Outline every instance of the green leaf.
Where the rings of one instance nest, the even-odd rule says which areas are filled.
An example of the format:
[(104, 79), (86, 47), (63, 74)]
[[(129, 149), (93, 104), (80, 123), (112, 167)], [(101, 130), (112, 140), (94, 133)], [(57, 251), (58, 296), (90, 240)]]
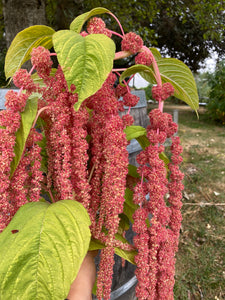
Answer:
[(193, 109), (196, 111), (199, 107), (199, 101), (197, 89), (194, 77), (192, 73), (188, 67), (181, 61), (174, 58), (166, 58), (157, 61), (158, 66), (159, 70), (162, 75), (162, 82), (170, 82), (174, 86), (175, 90), (174, 96), (179, 99), (184, 101), (186, 103)]
[(129, 141), (135, 138), (136, 139), (141, 136), (146, 135), (146, 129), (140, 126), (136, 126), (132, 125), (133, 126), (127, 126), (124, 130), (124, 131), (126, 135), (127, 140)]
[(134, 74), (139, 73), (140, 73), (143, 78), (142, 74), (146, 75), (145, 76), (145, 80), (147, 80), (149, 82), (156, 82), (154, 73), (150, 67), (144, 65), (138, 64), (133, 66), (132, 66), (126, 69), (121, 75), (119, 79), (120, 84), (122, 84), (123, 80), (127, 77), (129, 77)]
[(27, 103), (25, 109), (21, 114), (21, 122), (20, 127), (16, 133), (16, 141), (14, 149), (15, 156), (11, 164), (11, 176), (12, 178), (14, 172), (16, 169), (18, 165), (25, 147), (25, 144), (34, 121), (37, 113), (38, 101), (38, 96), (34, 94), (35, 95), (31, 95), (27, 101)]
[(143, 135), (136, 138), (136, 139), (139, 143), (142, 148), (143, 149), (144, 149), (150, 145), (150, 143), (146, 135)]
[[(129, 262), (133, 264), (135, 264), (134, 259), (134, 258), (137, 253), (137, 251), (135, 250), (131, 250), (131, 251), (120, 249), (122, 248), (115, 247), (115, 253), (119, 256), (123, 258)], [(118, 241), (119, 240), (125, 244), (129, 244), (125, 238), (119, 234), (116, 234), (115, 237)]]
[(88, 97), (94, 94), (98, 90), (99, 90), (112, 69), (115, 52), (115, 45), (113, 41), (105, 35), (99, 34), (94, 34), (83, 37), (75, 32), (70, 30), (64, 30), (58, 32), (53, 35), (53, 42), (57, 55), (58, 60), (63, 70), (68, 86), (69, 88), (73, 83), (76, 87), (76, 93), (78, 93), (78, 101), (75, 105), (75, 109), (78, 109), (82, 102)]
[[(193, 74), (187, 66), (182, 62), (174, 58), (163, 58), (156, 61), (160, 72), (163, 83), (170, 82), (173, 86), (175, 90), (174, 96), (188, 104), (190, 107), (196, 111), (199, 107), (199, 101), (197, 89)], [(140, 72), (140, 74), (143, 78), (151, 83), (156, 83), (156, 81), (150, 72), (146, 70), (142, 71), (144, 72)]]
[[(194, 77), (192, 73), (188, 67), (182, 62), (176, 59), (172, 58), (159, 58), (159, 56), (155, 56), (157, 57), (157, 64), (161, 75), (162, 83), (169, 82), (172, 84), (175, 90), (174, 96), (188, 104), (191, 108), (197, 111), (199, 105), (199, 101), (197, 89)], [(120, 77), (121, 84), (125, 78), (137, 73), (138, 73), (147, 81), (154, 84), (156, 81), (154, 73), (152, 67), (148, 67), (143, 65), (134, 65), (122, 73)], [(157, 55), (154, 50), (152, 55)]]
[[(137, 251), (135, 250), (131, 250), (131, 251), (120, 249), (122, 248), (115, 247), (115, 253), (119, 256), (123, 258), (133, 264), (135, 264), (134, 259), (134, 258), (137, 253)], [(90, 243), (89, 250), (89, 251), (101, 249), (105, 248), (105, 245), (103, 244), (98, 240), (92, 239)], [(116, 237), (116, 239), (121, 241), (124, 243), (128, 243), (121, 235), (117, 234)]]
[(129, 175), (135, 178), (140, 178), (140, 176), (137, 171), (137, 167), (133, 165), (129, 164), (128, 167), (128, 175)]
[(27, 28), (18, 33), (12, 42), (7, 52), (5, 60), (5, 72), (6, 78), (12, 77), (17, 70), (27, 61), (30, 59), (30, 53), (34, 47), (42, 46), (48, 49), (52, 48), (52, 36), (55, 31), (51, 28), (47, 26), (41, 25), (36, 25)]
[(48, 170), (48, 157), (47, 152), (46, 148), (47, 149), (46, 145), (47, 145), (46, 141), (47, 141), (45, 136), (42, 132), (42, 140), (38, 142), (39, 147), (41, 147), (41, 159), (42, 157), (41, 164), (41, 171), (46, 174), (47, 174)]
[(161, 54), (160, 53), (156, 48), (152, 47), (149, 48), (153, 55), (156, 60), (156, 61), (162, 58)]
[(167, 156), (164, 152), (162, 152), (159, 154), (159, 158), (164, 161), (165, 167), (167, 170), (168, 172), (169, 170), (168, 165), (170, 162), (169, 158)]
[(91, 239), (89, 246), (89, 247), (88, 251), (92, 251), (101, 249), (105, 248), (105, 245), (98, 240), (94, 239)]
[(127, 231), (129, 229), (130, 225), (130, 223), (128, 217), (124, 214), (122, 213), (119, 215), (120, 219), (118, 230), (118, 233), (122, 235), (125, 232), (123, 231)]
[(107, 9), (102, 7), (98, 7), (96, 8), (95, 8), (90, 11), (80, 15), (74, 19), (70, 25), (70, 30), (72, 30), (78, 33), (80, 33), (85, 22), (90, 18), (95, 15), (103, 14), (105, 13), (109, 13), (111, 12)]
[(120, 248), (115, 248), (115, 253), (119, 256), (123, 258), (127, 261), (130, 262), (130, 263), (135, 265), (134, 257), (137, 255), (137, 251), (136, 250), (132, 250), (130, 251), (124, 250)]
[(25, 300), (42, 299), (64, 299), (67, 297), (70, 287), (78, 272), (81, 264), (87, 252), (90, 240), (90, 219), (84, 207), (78, 202), (71, 200), (63, 200), (53, 204), (45, 202), (34, 202), (26, 204), (20, 208), (6, 229), (0, 235), (0, 299), (8, 300), (15, 299)]
[(127, 216), (129, 220), (133, 223), (133, 219), (132, 217), (135, 211), (138, 207), (138, 205), (136, 204), (134, 204), (133, 199), (133, 192), (128, 188), (126, 188), (125, 193), (124, 199), (125, 198), (123, 213)]

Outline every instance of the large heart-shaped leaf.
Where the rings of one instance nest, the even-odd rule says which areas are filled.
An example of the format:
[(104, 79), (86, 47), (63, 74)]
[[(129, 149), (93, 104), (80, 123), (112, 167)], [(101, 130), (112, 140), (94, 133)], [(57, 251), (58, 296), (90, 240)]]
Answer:
[(37, 113), (38, 101), (38, 95), (32, 94), (27, 101), (27, 103), (25, 109), (21, 114), (21, 122), (20, 127), (16, 133), (16, 141), (15, 145), (14, 150), (15, 155), (11, 164), (11, 178), (15, 170), (18, 165), (24, 150), (26, 142)]
[(7, 52), (5, 60), (5, 72), (6, 78), (12, 77), (17, 70), (27, 61), (30, 59), (30, 53), (34, 47), (42, 46), (48, 49), (52, 48), (52, 36), (55, 31), (50, 27), (43, 25), (35, 25), (25, 29), (18, 33), (12, 42)]
[(70, 29), (78, 33), (80, 33), (85, 22), (90, 18), (95, 15), (103, 14), (105, 13), (109, 13), (111, 12), (107, 9), (102, 7), (98, 7), (96, 8), (95, 8), (90, 11), (80, 15), (74, 19), (72, 23), (70, 25)]
[(115, 52), (115, 43), (109, 38), (102, 34), (94, 34), (84, 37), (71, 30), (57, 31), (53, 36), (53, 42), (55, 50), (56, 51), (58, 60), (63, 70), (68, 86), (69, 88), (73, 83), (76, 87), (76, 93), (78, 93), (78, 101), (75, 106), (75, 109), (78, 109), (83, 100), (95, 93), (99, 89), (100, 89), (105, 80), (112, 69)]
[[(152, 53), (156, 53), (157, 59), (157, 64), (161, 75), (162, 83), (169, 82), (173, 85), (175, 90), (174, 95), (177, 98), (183, 101), (189, 105), (193, 109), (197, 111), (199, 105), (199, 101), (197, 89), (193, 74), (187, 66), (182, 62), (176, 59), (172, 58), (160, 58), (155, 51)], [(120, 79), (121, 84), (125, 78), (134, 74), (138, 73), (147, 81), (154, 84), (156, 81), (155, 75), (152, 67), (148, 67), (143, 65), (136, 65), (129, 68), (121, 74)]]
[(177, 59), (173, 58), (164, 58), (157, 61), (157, 63), (159, 70), (162, 75), (162, 82), (170, 82), (174, 86), (175, 90), (174, 96), (182, 100), (189, 105), (192, 109), (197, 110), (199, 107), (199, 99), (196, 85), (194, 77), (190, 69), (184, 63)]
[(67, 297), (70, 287), (78, 272), (81, 264), (87, 252), (90, 241), (90, 219), (85, 209), (80, 203), (70, 200), (63, 200), (53, 204), (49, 204), (46, 202), (37, 202), (29, 203), (20, 208), (6, 229), (0, 235), (0, 299), (8, 300), (15, 299), (25, 300), (42, 299), (64, 299)]

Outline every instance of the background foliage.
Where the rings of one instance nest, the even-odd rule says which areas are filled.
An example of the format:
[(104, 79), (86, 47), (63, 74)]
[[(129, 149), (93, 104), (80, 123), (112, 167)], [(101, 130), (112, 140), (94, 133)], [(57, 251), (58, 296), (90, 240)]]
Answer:
[[(63, 27), (68, 25), (74, 16), (78, 14), (79, 10), (85, 10), (100, 6), (105, 7), (114, 12), (123, 25), (126, 31), (134, 30), (143, 37), (147, 46), (156, 46), (160, 48), (160, 52), (179, 59), (186, 63), (193, 71), (197, 71), (204, 59), (208, 57), (213, 49), (220, 55), (225, 54), (225, 36), (224, 32), (225, 26), (225, 21), (224, 16), (225, 6), (224, 1), (210, 0), (211, 1), (201, 0), (174, 0), (170, 1), (160, 0), (145, 0), (139, 1), (135, 0), (119, 2), (115, 0), (110, 1), (106, 0), (101, 1), (97, 0), (85, 1), (63, 1), (63, 5), (55, 7), (55, 16), (59, 15), (59, 9), (62, 14), (60, 25), (58, 20), (51, 17), (54, 26)], [(54, 7), (56, 1), (52, 0), (48, 0), (47, 6), (49, 11), (47, 17), (50, 18), (50, 7)], [(111, 22), (110, 18), (107, 22)], [(111, 29), (113, 24), (110, 24)]]
[[(146, 42), (146, 46), (157, 46), (162, 54), (177, 58), (186, 63), (193, 71), (197, 71), (200, 67), (205, 58), (209, 57), (212, 51), (216, 51), (220, 55), (224, 55), (225, 51), (225, 6), (224, 1), (210, 0), (211, 1), (201, 0), (174, 0), (170, 1), (160, 0), (144, 0), (140, 1), (134, 0), (125, 0), (119, 2), (115, 0), (105, 0), (101, 1), (97, 0), (78, 0), (74, 1), (70, 0), (46, 0), (46, 12), (47, 24), (56, 30), (68, 28), (74, 17), (82, 13), (95, 7), (102, 6), (114, 12), (123, 25), (126, 32), (132, 30), (141, 35)], [(1, 0), (0, 5), (0, 48), (5, 47), (4, 38), (4, 22), (2, 10), (3, 6)], [(112, 28), (119, 25), (111, 18), (104, 20)], [(26, 17), (32, 18), (32, 13)], [(17, 12), (15, 10), (15, 18)]]
[(223, 124), (224, 126), (225, 122), (225, 60), (223, 60), (218, 63), (217, 64), (216, 68), (215, 73), (211, 74), (208, 74), (208, 83), (211, 89), (210, 90), (209, 97), (210, 95), (210, 101), (207, 107), (207, 108), (210, 118)]

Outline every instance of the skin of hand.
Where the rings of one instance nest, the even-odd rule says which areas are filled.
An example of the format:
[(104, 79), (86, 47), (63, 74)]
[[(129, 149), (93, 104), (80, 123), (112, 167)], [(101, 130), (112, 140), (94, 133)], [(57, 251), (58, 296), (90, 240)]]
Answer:
[(92, 298), (92, 289), (95, 282), (96, 274), (96, 268), (95, 264), (94, 259), (98, 252), (99, 251), (88, 251), (87, 254), (82, 263), (76, 278), (75, 279), (71, 286), (69, 293), (67, 297), (68, 300), (91, 300)]

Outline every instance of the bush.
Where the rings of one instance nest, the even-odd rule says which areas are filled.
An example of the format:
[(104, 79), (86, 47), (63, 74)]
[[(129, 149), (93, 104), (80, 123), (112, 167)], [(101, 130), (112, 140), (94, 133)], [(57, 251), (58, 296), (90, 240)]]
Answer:
[(209, 105), (208, 103), (207, 109), (209, 114), (212, 119), (221, 123), (224, 125), (225, 123), (225, 60), (222, 60), (222, 61), (218, 63), (214, 74), (209, 74), (208, 81), (209, 85), (211, 89), (209, 94), (210, 98)]
[(209, 78), (210, 74), (207, 72), (203, 73), (201, 73), (195, 74), (195, 79), (197, 87), (198, 94), (199, 96), (200, 102), (208, 103), (209, 101), (209, 94), (211, 89), (209, 85)]

